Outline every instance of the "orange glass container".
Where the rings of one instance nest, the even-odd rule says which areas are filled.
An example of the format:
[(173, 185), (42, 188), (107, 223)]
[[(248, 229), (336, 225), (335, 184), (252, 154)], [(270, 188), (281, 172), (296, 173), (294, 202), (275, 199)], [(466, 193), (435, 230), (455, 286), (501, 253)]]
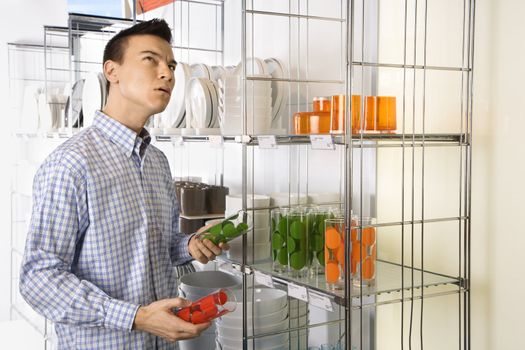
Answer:
[(344, 237), (345, 227), (344, 218), (336, 218), (334, 219), (329, 219), (325, 220), (325, 244), (324, 248), (325, 252), (324, 256), (325, 258), (325, 278), (328, 288), (335, 290), (344, 288), (344, 273), (345, 255), (344, 256), (345, 245)]
[(376, 261), (377, 257), (376, 242), (376, 228), (371, 226), (374, 222), (374, 218), (364, 217), (361, 222), (358, 220), (356, 226), (351, 228), (351, 240), (352, 244), (351, 253), (351, 272), (354, 286), (368, 286), (373, 284), (376, 274)]
[(309, 116), (309, 126), (310, 134), (328, 134), (330, 131), (330, 112), (311, 112)]
[(313, 112), (330, 112), (331, 110), (331, 97), (321, 96), (323, 97), (314, 97), (313, 102)]
[[(331, 101), (331, 133), (345, 133), (346, 100), (346, 95), (333, 95)], [(361, 95), (352, 95), (351, 106), (351, 113), (352, 117), (351, 121), (352, 125), (352, 132), (355, 133), (360, 129), (361, 109)]]
[(397, 128), (396, 123), (396, 97), (390, 96), (377, 96), (377, 122), (376, 129), (383, 133), (390, 133), (394, 132)]
[(377, 113), (377, 97), (375, 96), (366, 96), (365, 98), (364, 121), (365, 125), (364, 130), (369, 131), (375, 131), (376, 129)]
[(298, 112), (293, 114), (293, 120), (294, 134), (309, 134), (310, 132), (310, 113), (312, 112)]

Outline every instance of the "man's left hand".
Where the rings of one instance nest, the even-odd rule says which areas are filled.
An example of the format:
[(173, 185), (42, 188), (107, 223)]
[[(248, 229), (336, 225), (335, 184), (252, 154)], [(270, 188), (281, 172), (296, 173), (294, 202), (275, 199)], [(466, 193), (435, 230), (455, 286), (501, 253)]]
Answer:
[(202, 239), (202, 235), (196, 234), (190, 239), (188, 247), (190, 255), (195, 259), (200, 262), (204, 264), (208, 263), (210, 261), (214, 260), (216, 256), (221, 255), (222, 251), (230, 249), (228, 243), (220, 243), (217, 247), (214, 243), (207, 239)]

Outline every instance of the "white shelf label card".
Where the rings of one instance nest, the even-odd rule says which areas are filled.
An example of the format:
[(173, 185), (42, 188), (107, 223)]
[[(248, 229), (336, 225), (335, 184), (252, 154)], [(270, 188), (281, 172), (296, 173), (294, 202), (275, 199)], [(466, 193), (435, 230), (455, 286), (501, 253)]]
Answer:
[(275, 135), (261, 135), (257, 137), (259, 146), (262, 149), (273, 149), (277, 148), (277, 144)]
[(222, 136), (220, 135), (209, 135), (208, 138), (208, 140), (211, 146), (215, 148), (219, 148), (223, 146), (224, 141)]
[(273, 288), (274, 288), (274, 285), (272, 277), (269, 275), (256, 270), (257, 271), (254, 271), (255, 282), (268, 287)]
[(171, 136), (171, 141), (174, 147), (175, 146), (183, 146), (184, 143), (183, 138), (182, 136)]
[(288, 295), (296, 299), (301, 300), (305, 302), (308, 302), (308, 293), (306, 287), (300, 286), (289, 282), (288, 287)]
[(308, 294), (309, 300), (309, 304), (316, 307), (326, 310), (330, 312), (333, 312), (333, 306), (331, 300), (327, 297), (311, 291)]
[(334, 150), (335, 146), (333, 140), (332, 135), (310, 135), (310, 140), (312, 149), (323, 150)]

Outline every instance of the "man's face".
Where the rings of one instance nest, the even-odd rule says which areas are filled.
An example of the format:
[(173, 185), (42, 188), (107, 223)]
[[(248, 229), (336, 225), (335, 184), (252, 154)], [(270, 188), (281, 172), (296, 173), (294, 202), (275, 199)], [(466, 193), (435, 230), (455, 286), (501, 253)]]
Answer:
[(129, 106), (135, 110), (145, 113), (147, 116), (161, 112), (165, 109), (169, 101), (175, 83), (174, 72), (176, 64), (174, 58), (171, 46), (163, 39), (153, 35), (135, 35), (128, 38), (125, 48), (122, 62), (118, 66), (118, 83), (115, 87), (119, 90), (121, 95), (125, 102), (129, 102)]

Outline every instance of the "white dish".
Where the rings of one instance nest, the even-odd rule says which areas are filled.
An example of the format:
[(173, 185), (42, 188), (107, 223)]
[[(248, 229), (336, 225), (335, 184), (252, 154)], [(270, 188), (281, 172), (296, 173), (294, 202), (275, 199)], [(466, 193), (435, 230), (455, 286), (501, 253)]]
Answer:
[[(246, 302), (248, 314), (252, 314), (252, 305), (255, 304), (254, 312), (258, 315), (268, 315), (286, 308), (288, 304), (287, 292), (278, 289), (264, 288), (254, 288), (253, 292), (255, 303), (251, 302), (252, 293), (252, 289), (248, 289), (248, 298), (251, 298)], [(233, 317), (242, 317), (242, 307), (228, 314)], [(234, 293), (238, 303), (242, 303), (242, 290), (235, 290)]]
[(220, 271), (200, 271), (198, 272), (191, 273), (181, 276), (178, 288), (183, 297), (185, 296), (193, 300), (203, 297), (220, 288), (228, 288), (233, 289), (239, 286), (242, 282), (239, 277)]
[(229, 74), (225, 67), (221, 66), (211, 66), (211, 80), (217, 82), (218, 80), (219, 79)]
[(71, 93), (71, 95), (68, 99), (65, 110), (65, 117), (68, 126), (72, 126), (73, 128), (77, 128), (81, 126), (83, 122), (82, 99), (83, 89), (85, 81), (84, 79), (80, 79), (74, 83)]
[(104, 99), (103, 95), (102, 86), (99, 76), (100, 73), (89, 73), (86, 78), (83, 89), (82, 96), (83, 124), (84, 127), (90, 126), (92, 124), (96, 111), (101, 109), (103, 105)]
[[(287, 319), (288, 315), (288, 310), (286, 306), (281, 309), (275, 312), (268, 314), (255, 314), (253, 320), (255, 327), (263, 327), (267, 325)], [(235, 328), (242, 324), (244, 318), (236, 316), (230, 313), (221, 317), (217, 322), (217, 327), (220, 328), (223, 326)], [(250, 312), (247, 317), (251, 325), (252, 319), (252, 315)], [(242, 308), (242, 302), (237, 302), (237, 308)]]
[(219, 104), (218, 95), (218, 88), (217, 83), (211, 80), (207, 80), (206, 82), (210, 93), (212, 104), (212, 114), (208, 127), (211, 128), (215, 128), (219, 126), (218, 117), (218, 112), (219, 114), (218, 108)]
[[(242, 339), (242, 322), (233, 327), (229, 327), (222, 324), (217, 323), (218, 336), (226, 338), (237, 339)], [(288, 326), (288, 318), (283, 320), (258, 326), (255, 326), (255, 334), (259, 334), (263, 333), (272, 332), (283, 329)], [(248, 335), (251, 336), (253, 332), (251, 326), (250, 326), (248, 330)]]
[(192, 64), (190, 68), (191, 68), (191, 75), (193, 78), (198, 77), (209, 79), (212, 79), (211, 68), (205, 64), (199, 63), (196, 64)]
[[(268, 347), (266, 346), (257, 345), (256, 348), (258, 350), (288, 350), (289, 348), (289, 342), (286, 342), (282, 344), (276, 344), (278, 345)], [(217, 346), (216, 350), (238, 350), (240, 349), (236, 346), (238, 345), (233, 346), (225, 345), (220, 344), (217, 339)], [(249, 341), (248, 344), (248, 350), (252, 350), (252, 345)], [(298, 347), (292, 347), (292, 349), (296, 349)]]
[[(276, 120), (279, 116), (280, 112), (284, 105), (286, 100), (287, 94), (284, 93), (285, 87), (284, 82), (276, 81), (271, 81), (272, 91), (272, 120)], [(276, 58), (269, 58), (264, 60), (268, 73), (271, 77), (275, 79), (279, 79), (286, 78), (288, 75), (285, 65), (282, 61)]]
[[(269, 73), (265, 64), (263, 60), (259, 58), (255, 57), (250, 57), (246, 59), (246, 74), (249, 75), (268, 75)], [(240, 75), (242, 74), (242, 62), (240, 62), (236, 67), (234, 71), (235, 74)]]
[[(193, 128), (204, 128), (208, 127), (212, 118), (213, 111), (212, 98), (211, 93), (208, 87), (207, 78), (192, 78), (188, 86), (188, 96), (186, 100), (187, 101), (189, 97), (189, 103), (192, 117), (189, 126)], [(188, 105), (188, 102), (185, 104)]]
[(187, 85), (191, 78), (191, 71), (189, 65), (182, 62), (178, 62), (175, 71), (175, 83), (169, 103), (162, 115), (164, 127), (173, 128), (179, 127), (183, 120), (186, 112), (185, 100)]
[[(288, 333), (278, 334), (278, 335), (255, 339), (255, 349), (271, 349), (283, 347), (286, 343), (288, 345), (289, 337)], [(232, 347), (236, 349), (242, 349), (242, 338), (230, 338), (219, 336), (218, 335), (217, 340), (221, 345), (228, 347)], [(248, 344), (252, 344), (251, 340)]]

